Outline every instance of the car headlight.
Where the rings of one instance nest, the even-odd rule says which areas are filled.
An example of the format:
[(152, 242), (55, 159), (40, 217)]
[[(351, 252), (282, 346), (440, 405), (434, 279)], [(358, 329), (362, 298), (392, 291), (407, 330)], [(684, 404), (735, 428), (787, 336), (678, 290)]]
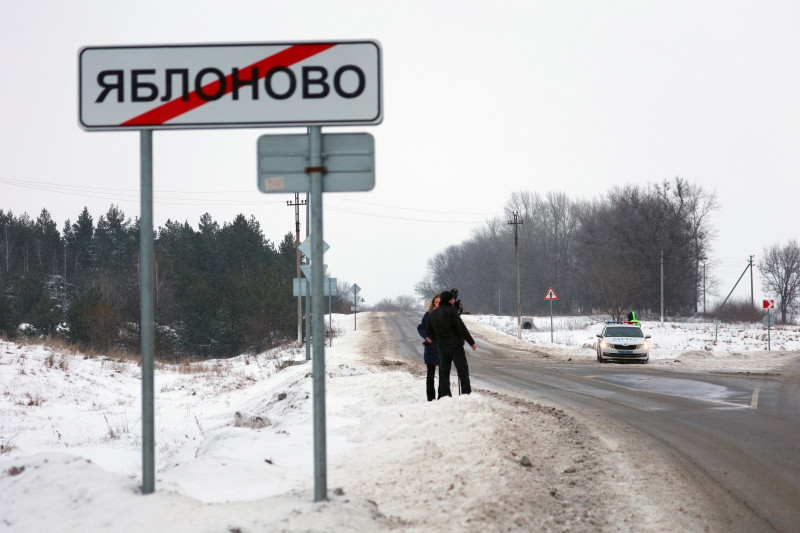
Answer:
[(607, 348), (609, 344), (608, 343), (606, 340), (601, 340), (600, 343), (600, 347), (603, 348)]
[(644, 348), (646, 351), (650, 347), (648, 342), (645, 341), (641, 346), (643, 350)]

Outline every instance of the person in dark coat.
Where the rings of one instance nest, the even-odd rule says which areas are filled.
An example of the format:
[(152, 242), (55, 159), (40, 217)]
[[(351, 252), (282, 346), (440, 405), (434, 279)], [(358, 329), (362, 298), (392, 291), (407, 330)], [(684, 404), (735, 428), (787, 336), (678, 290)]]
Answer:
[(425, 329), (426, 337), (438, 345), (440, 356), (439, 389), (439, 400), (444, 396), (451, 396), (449, 376), (452, 362), (455, 366), (461, 383), (461, 393), (470, 394), (471, 390), (467, 361), (464, 349), (464, 340), (468, 343), (474, 351), (477, 346), (454, 306), (455, 298), (449, 291), (443, 291), (441, 295), (441, 301), (440, 306), (432, 311)]
[(430, 317), (430, 313), (440, 305), (440, 295), (436, 294), (432, 299), (428, 306), (428, 310), (423, 316), (420, 323), (417, 327), (417, 331), (423, 339), (424, 351), (424, 362), (427, 367), (426, 389), (427, 393), (427, 400), (430, 401), (436, 399), (435, 380), (435, 368), (440, 365), (439, 351), (437, 345), (429, 339), (425, 333), (426, 326)]

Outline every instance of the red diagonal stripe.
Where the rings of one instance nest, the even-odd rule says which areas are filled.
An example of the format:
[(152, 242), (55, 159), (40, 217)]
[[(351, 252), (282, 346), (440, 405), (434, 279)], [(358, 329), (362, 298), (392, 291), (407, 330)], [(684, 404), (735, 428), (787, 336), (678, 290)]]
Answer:
[[(122, 126), (142, 126), (163, 124), (168, 121), (210, 102), (199, 97), (195, 90), (189, 94), (188, 100), (184, 101), (182, 95), (164, 104), (122, 123)], [(241, 71), (249, 71), (253, 68), (258, 68), (258, 79), (262, 79), (273, 68), (279, 66), (290, 66), (333, 47), (336, 44), (305, 44), (301, 45), (295, 45), (246, 67)], [(215, 81), (203, 87), (203, 94), (215, 94), (219, 87), (219, 81)], [(226, 95), (232, 91), (232, 74), (226, 77)]]

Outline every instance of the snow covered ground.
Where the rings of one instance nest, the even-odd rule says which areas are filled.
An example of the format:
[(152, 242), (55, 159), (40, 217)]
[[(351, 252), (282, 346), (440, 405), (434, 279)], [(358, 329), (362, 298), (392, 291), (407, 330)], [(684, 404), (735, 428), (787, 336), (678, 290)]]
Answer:
[[(800, 326), (773, 326), (769, 331), (761, 324), (719, 323), (697, 321), (665, 322), (642, 320), (641, 324), (645, 335), (651, 335), (650, 364), (659, 368), (723, 371), (763, 372), (783, 365), (800, 352)], [(545, 349), (550, 357), (581, 363), (595, 360), (596, 334), (600, 333), (604, 323), (600, 318), (584, 317), (553, 317), (551, 342), (551, 317), (534, 317), (534, 329), (522, 330), (522, 341), (517, 340), (517, 317), (487, 315), (465, 316), (465, 323), (490, 326), (480, 330), (505, 345), (528, 348), (531, 344)], [(500, 338), (496, 333), (504, 333)]]
[[(355, 332), (351, 317), (333, 315), (334, 326), (343, 333), (326, 352), (327, 452), (329, 501), (313, 503), (313, 443), (311, 409), (311, 368), (302, 349), (291, 347), (224, 360), (178, 364), (157, 364), (155, 376), (157, 492), (141, 495), (141, 443), (140, 370), (135, 361), (108, 356), (93, 357), (47, 347), (0, 341), (0, 532), (108, 531), (233, 532), (290, 531), (588, 531), (718, 530), (704, 513), (701, 499), (650, 461), (639, 464), (607, 437), (599, 438), (579, 420), (555, 407), (515, 399), (474, 384), (475, 394), (426, 403), (422, 365), (402, 360), (391, 351), (391, 331), (379, 313), (364, 313)], [(665, 368), (710, 370), (771, 371), (795, 357), (800, 345), (798, 327), (772, 329), (772, 352), (766, 352), (766, 331), (760, 326), (721, 325), (715, 344), (713, 323), (643, 323), (653, 342), (652, 364)], [(540, 318), (522, 341), (516, 339), (516, 320), (507, 317), (469, 316), (468, 325), (478, 337), (500, 345), (533, 347), (569, 364), (594, 364), (593, 341), (601, 323), (587, 318), (555, 318), (554, 343), (550, 343), (550, 318)]]

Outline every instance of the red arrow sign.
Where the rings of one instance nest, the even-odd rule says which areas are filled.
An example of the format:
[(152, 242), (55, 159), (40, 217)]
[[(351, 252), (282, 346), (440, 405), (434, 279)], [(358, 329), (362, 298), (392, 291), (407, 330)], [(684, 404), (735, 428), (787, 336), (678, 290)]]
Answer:
[(766, 309), (774, 309), (775, 307), (775, 303), (774, 299), (766, 300), (767, 299), (763, 300), (763, 308)]
[(550, 287), (544, 299), (547, 300), (558, 300), (558, 297), (554, 291), (552, 287)]

